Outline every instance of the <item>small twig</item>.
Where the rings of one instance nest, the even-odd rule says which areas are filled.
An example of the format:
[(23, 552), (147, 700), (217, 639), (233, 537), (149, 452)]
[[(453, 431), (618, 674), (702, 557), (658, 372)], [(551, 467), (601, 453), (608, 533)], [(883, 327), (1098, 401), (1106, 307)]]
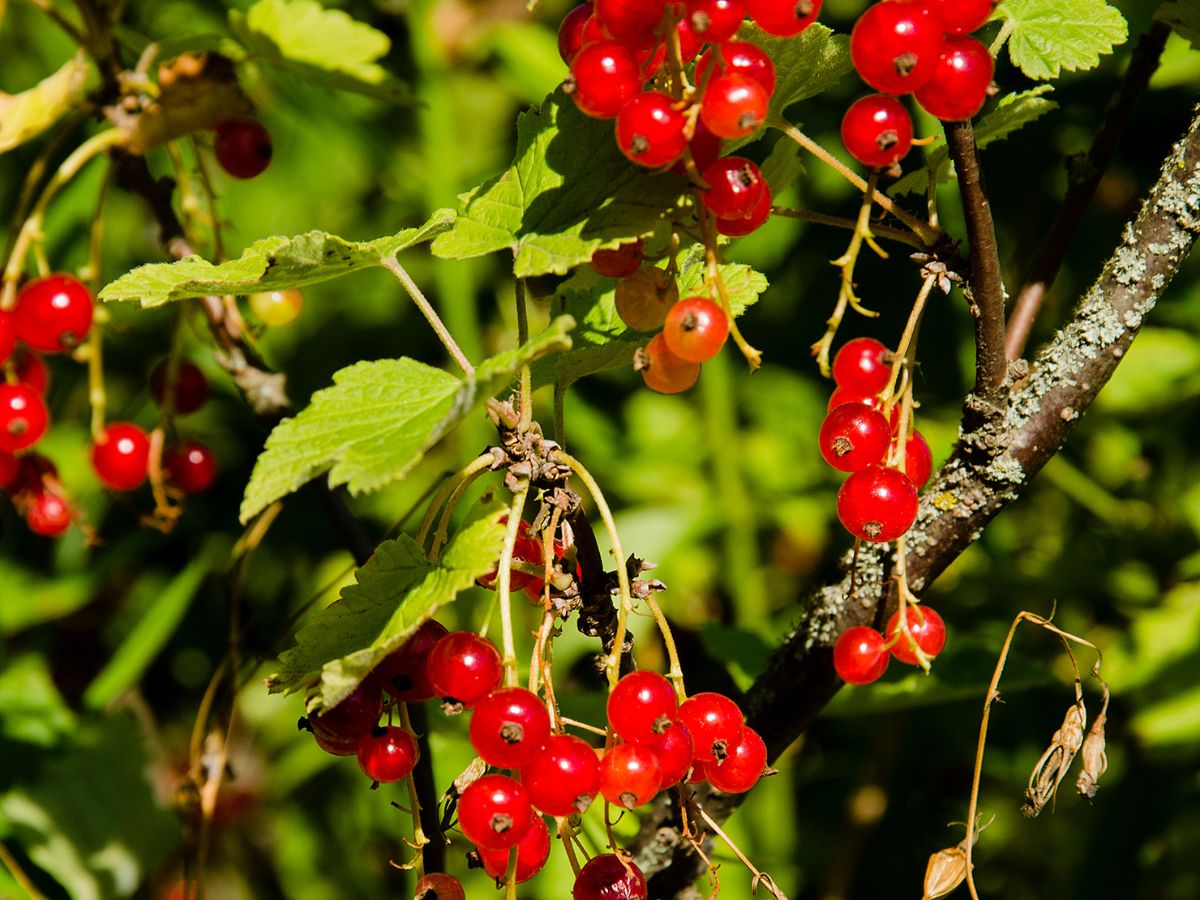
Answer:
[(499, 560), (496, 587), (500, 611), (505, 685), (510, 687), (519, 685), (511, 606), (511, 578), (513, 554), (520, 528), (524, 506), (530, 489), (530, 483), (525, 479), (514, 494), (508, 517), (505, 539)]
[[(857, 229), (857, 220), (797, 209), (773, 206), (771, 214), (848, 230)], [(871, 225), (871, 232), (875, 237), (897, 242), (922, 250), (926, 249), (926, 245), (917, 235), (901, 229), (879, 225)]]
[(745, 855), (714, 819), (709, 815), (699, 803), (692, 803), (700, 817), (727, 846), (749, 871), (753, 874), (754, 878), (752, 883), (756, 886), (760, 884), (765, 885), (772, 895), (780, 900), (789, 900), (786, 896), (775, 884), (770, 876), (760, 871)]
[(385, 256), (380, 263), (400, 282), (423, 315), (449, 354), (468, 377), (473, 376), (475, 370), (431, 304), (395, 256)]

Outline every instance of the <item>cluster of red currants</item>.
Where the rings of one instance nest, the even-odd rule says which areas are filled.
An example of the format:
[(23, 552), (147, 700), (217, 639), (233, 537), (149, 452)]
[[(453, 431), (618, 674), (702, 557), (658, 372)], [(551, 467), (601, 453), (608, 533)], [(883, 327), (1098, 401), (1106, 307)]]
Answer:
[(839, 636), (834, 648), (834, 664), (837, 675), (847, 682), (860, 685), (873, 682), (884, 674), (892, 655), (901, 663), (916, 666), (928, 661), (940, 653), (946, 643), (946, 627), (943, 619), (937, 612), (923, 605), (908, 604), (906, 608), (908, 636), (904, 634), (898, 611), (889, 618), (886, 630), (887, 638), (873, 627), (859, 626), (848, 629)]
[(850, 47), (852, 62), (863, 81), (880, 92), (860, 99), (847, 110), (840, 130), (847, 151), (865, 166), (891, 167), (908, 153), (914, 136), (910, 114), (896, 96), (911, 93), (926, 111), (942, 121), (964, 121), (979, 112), (991, 88), (995, 64), (987, 46), (969, 35), (989, 19), (997, 0), (883, 0), (866, 9), (852, 31)]

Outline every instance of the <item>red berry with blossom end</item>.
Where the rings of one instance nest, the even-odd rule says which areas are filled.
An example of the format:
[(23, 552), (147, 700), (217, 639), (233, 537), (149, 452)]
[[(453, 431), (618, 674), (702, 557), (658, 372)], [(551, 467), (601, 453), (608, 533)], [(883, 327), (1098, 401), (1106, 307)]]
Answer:
[(932, 473), (933, 463), (931, 451), (928, 444), (919, 431), (914, 430), (907, 440), (905, 446), (905, 457), (904, 466), (905, 472), (917, 490), (921, 490), (927, 483)]
[(942, 121), (961, 121), (969, 119), (979, 112), (987, 98), (994, 73), (994, 62), (986, 46), (973, 37), (947, 37), (940, 55), (932, 79), (916, 90), (914, 96), (925, 110)]
[(702, 178), (710, 187), (700, 195), (704, 204), (718, 219), (744, 219), (752, 214), (768, 190), (767, 183), (758, 166), (748, 159), (734, 156), (716, 160), (702, 171)]
[(692, 696), (680, 705), (677, 718), (688, 728), (694, 743), (695, 759), (705, 763), (724, 759), (740, 738), (744, 723), (742, 712), (735, 702), (724, 695), (712, 692), (704, 692)]
[(925, 5), (939, 20), (945, 32), (951, 35), (965, 35), (977, 30), (984, 25), (990, 16), (996, 4), (996, 0), (924, 0)]
[[(884, 405), (878, 394), (864, 395), (855, 390), (839, 386), (832, 393), (827, 404), (827, 412), (831, 412), (840, 406), (847, 404), (856, 403), (864, 405), (874, 410), (882, 412)], [(895, 403), (892, 408), (889, 419), (889, 424), (894, 434), (898, 426), (900, 411), (900, 405)]]
[(699, 378), (700, 370), (699, 363), (684, 360), (672, 353), (668, 347), (662, 333), (652, 338), (644, 349), (644, 364), (641, 371), (645, 385), (656, 392), (667, 394), (679, 393), (692, 387)]
[(756, 131), (766, 118), (769, 102), (768, 93), (759, 82), (752, 78), (734, 71), (711, 78), (701, 101), (700, 119), (713, 134), (726, 139), (734, 139), (744, 137)]
[(429, 681), (426, 668), (429, 655), (435, 644), (449, 632), (441, 623), (431, 619), (423, 622), (404, 644), (387, 656), (372, 672), (372, 676), (396, 701), (409, 703), (426, 701), (436, 695)]
[(744, 793), (754, 787), (763, 775), (767, 764), (767, 750), (763, 741), (759, 734), (749, 727), (745, 727), (738, 742), (730, 751), (726, 759), (719, 764), (705, 765), (705, 772), (709, 782), (713, 787), (725, 793)]
[(686, 725), (675, 720), (665, 731), (654, 740), (644, 744), (656, 754), (660, 764), (662, 781), (660, 789), (667, 789), (680, 783), (686, 776), (693, 763), (694, 747), (690, 732)]
[(688, 0), (684, 17), (693, 32), (704, 41), (714, 44), (720, 44), (732, 38), (737, 32), (745, 19), (746, 13), (744, 0)]
[(190, 494), (200, 493), (210, 487), (215, 480), (217, 471), (216, 457), (208, 447), (197, 441), (189, 439), (171, 447), (164, 453), (163, 467), (167, 480), (174, 486), (185, 493)]
[(43, 436), (48, 424), (48, 413), (41, 394), (28, 384), (19, 383), (15, 384), (0, 383), (0, 451), (12, 453), (33, 446)]
[(918, 509), (917, 491), (908, 476), (896, 469), (876, 464), (850, 475), (838, 493), (837, 511), (840, 521), (856, 538), (877, 543), (892, 541), (906, 533), (915, 519)]
[(762, 29), (770, 34), (778, 36), (792, 36), (798, 34), (814, 22), (819, 14), (823, 0), (746, 0), (747, 12)]
[(776, 73), (773, 61), (767, 53), (756, 45), (748, 42), (729, 41), (705, 52), (697, 64), (696, 75), (696, 84), (703, 84), (705, 75), (716, 53), (719, 62), (723, 63), (711, 77), (724, 71), (730, 71), (747, 76), (759, 82), (769, 96), (774, 93), (776, 82)]
[(878, 394), (886, 388), (890, 381), (891, 365), (887, 348), (877, 340), (863, 337), (854, 339), (846, 343), (837, 353), (832, 364), (832, 375), (837, 385), (862, 396)]
[(877, 90), (891, 94), (904, 94), (915, 90), (933, 78), (944, 39), (941, 22), (928, 11), (922, 0), (889, 0), (871, 5), (858, 20), (851, 34), (850, 45), (851, 59), (862, 80)]
[(840, 635), (834, 647), (834, 666), (838, 676), (848, 683), (862, 685), (876, 681), (886, 670), (890, 657), (883, 637), (877, 630), (864, 626), (858, 626), (847, 630)]
[(594, 14), (602, 27), (618, 41), (634, 49), (648, 48), (655, 43), (655, 30), (662, 21), (665, 4), (664, 0), (594, 0)]
[(456, 702), (469, 707), (499, 687), (503, 674), (503, 663), (500, 653), (492, 642), (473, 632), (453, 632), (440, 639), (430, 652), (426, 668), (428, 679), (436, 695), (450, 702)]
[(5, 310), (0, 310), (0, 362), (6, 361), (15, 348), (17, 340), (14, 314)]
[(678, 704), (674, 688), (669, 680), (660, 674), (647, 670), (640, 670), (628, 674), (620, 679), (609, 695), (606, 708), (607, 721), (618, 735), (628, 743), (649, 743), (657, 740), (670, 728), (676, 713)]
[[(923, 605), (907, 605), (906, 610), (906, 619), (912, 639), (928, 659), (935, 657), (944, 649), (946, 639), (946, 628), (944, 620), (936, 611)], [(895, 640), (890, 652), (898, 661), (910, 665), (918, 665), (918, 659), (912, 645), (900, 628), (899, 610), (889, 618), (886, 631), (889, 640)]]
[(18, 382), (27, 384), (40, 394), (44, 395), (48, 385), (49, 377), (45, 363), (39, 355), (23, 347), (18, 347), (13, 356), (16, 378)]
[(358, 763), (364, 774), (375, 782), (392, 783), (407, 777), (415, 767), (420, 758), (419, 746), (412, 735), (402, 728), (393, 726), (375, 728), (360, 744), (357, 750)]
[(587, 116), (602, 119), (615, 118), (625, 104), (641, 91), (643, 76), (639, 64), (632, 51), (617, 41), (600, 41), (583, 47), (576, 56), (571, 67), (571, 74), (564, 86), (579, 109)]
[(668, 165), (681, 157), (688, 143), (685, 133), (686, 119), (683, 113), (676, 109), (671, 98), (657, 91), (648, 91), (638, 95), (625, 104), (618, 114), (616, 124), (616, 138), (619, 150), (632, 162), (650, 168)]
[[(524, 835), (517, 844), (517, 856), (515, 874), (515, 883), (525, 883), (538, 874), (544, 867), (549, 857), (551, 846), (551, 836), (544, 819), (535, 812), (531, 814), (529, 825)], [(494, 879), (501, 879), (506, 874), (509, 856), (509, 850), (491, 850), (478, 848), (477, 852), (485, 872)]]
[[(174, 385), (174, 410), (176, 414), (185, 415), (195, 411), (203, 406), (209, 396), (209, 384), (202, 371), (192, 361), (180, 359), (178, 363)], [(162, 360), (152, 370), (150, 378), (151, 392), (155, 400), (160, 406), (164, 405), (167, 391), (167, 383), (169, 372), (169, 360)]]
[(595, 250), (589, 263), (595, 271), (604, 276), (618, 279), (627, 277), (638, 271), (641, 265), (644, 248), (644, 241), (640, 237), (636, 241), (622, 244), (614, 249), (601, 249)]
[(465, 900), (465, 892), (460, 882), (452, 876), (444, 873), (428, 873), (417, 882), (413, 900)]
[(533, 760), (551, 735), (550, 720), (546, 708), (536, 695), (526, 689), (518, 687), (503, 687), (477, 702), (472, 712), (469, 730), (471, 743), (480, 757), (491, 766), (510, 769), (520, 768)]
[(722, 307), (707, 296), (694, 296), (679, 301), (668, 312), (662, 333), (669, 349), (679, 358), (696, 363), (707, 361), (719, 352), (729, 334), (729, 319)]
[(880, 412), (860, 403), (848, 403), (835, 408), (824, 420), (819, 431), (819, 446), (824, 459), (835, 469), (845, 472), (855, 472), (882, 461), (891, 442), (891, 429), (887, 420)]
[(631, 861), (627, 862), (612, 854), (603, 854), (594, 857), (585, 864), (577, 876), (572, 891), (572, 900), (646, 900), (648, 893), (647, 883), (641, 870)]
[(892, 166), (907, 154), (912, 145), (913, 129), (910, 114), (895, 97), (884, 94), (876, 94), (862, 98), (851, 105), (843, 117), (841, 128), (842, 141), (848, 152), (863, 165), (882, 168)]
[(595, 752), (589, 744), (578, 737), (560, 734), (551, 736), (535, 759), (521, 769), (521, 780), (533, 805), (546, 814), (556, 816), (568, 816), (585, 811), (600, 788), (600, 765)]
[(106, 428), (94, 442), (92, 453), (93, 467), (99, 479), (107, 488), (117, 491), (131, 491), (141, 485), (147, 475), (150, 446), (148, 437), (142, 429), (131, 423), (113, 423)]
[(613, 746), (606, 751), (601, 761), (601, 792), (609, 802), (630, 810), (648, 802), (659, 792), (662, 780), (661, 765), (656, 754), (647, 746), (623, 743)]
[(494, 774), (484, 776), (471, 783), (461, 794), (457, 808), (460, 826), (465, 836), (480, 848), (491, 850), (506, 850), (516, 845), (529, 828), (532, 809), (529, 798), (521, 784), (507, 776)]
[(717, 219), (716, 224), (718, 233), (731, 237), (742, 237), (755, 231), (765, 223), (771, 215), (772, 207), (772, 195), (769, 185), (748, 217), (737, 219)]
[(63, 534), (70, 525), (73, 518), (73, 511), (70, 502), (58, 492), (50, 489), (35, 491), (29, 498), (24, 510), (25, 519), (28, 527), (36, 534), (48, 537), (54, 537)]
[(266, 127), (256, 120), (246, 117), (235, 117), (219, 122), (215, 127), (214, 152), (219, 165), (230, 175), (239, 179), (251, 179), (264, 172), (272, 160), (273, 152), (272, 138)]
[(54, 274), (30, 281), (20, 291), (13, 314), (13, 324), (17, 337), (32, 349), (42, 353), (59, 353), (71, 351), (87, 337), (93, 322), (94, 306), (91, 294), (83, 283), (69, 275)]

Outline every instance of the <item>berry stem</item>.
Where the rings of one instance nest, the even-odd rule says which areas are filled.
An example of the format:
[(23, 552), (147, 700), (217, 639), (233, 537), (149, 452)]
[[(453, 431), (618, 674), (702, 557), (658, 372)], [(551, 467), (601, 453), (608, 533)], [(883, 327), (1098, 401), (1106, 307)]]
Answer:
[[(771, 214), (853, 231), (857, 226), (857, 220), (797, 209), (774, 206)], [(919, 249), (924, 249), (925, 245), (918, 236), (904, 230), (875, 224), (870, 230), (875, 237), (893, 241)]]
[(396, 257), (392, 255), (383, 257), (381, 263), (401, 284), (417, 306), (449, 354), (468, 377), (473, 377), (475, 370), (428, 300)]
[(778, 900), (789, 900), (786, 896), (775, 884), (772, 878), (767, 874), (759, 870), (746, 856), (736, 844), (720, 826), (704, 809), (699, 803), (693, 800), (692, 805), (699, 816), (712, 831), (721, 839), (737, 858), (753, 874), (752, 889), (756, 894), (758, 886), (764, 886)]
[[(926, 301), (937, 281), (935, 277), (931, 276), (926, 278), (915, 300), (899, 345), (894, 355), (888, 386), (881, 395), (884, 402), (883, 413), (885, 417), (890, 416), (902, 369), (909, 365), (914, 354), (916, 337), (923, 314)], [(900, 434), (906, 434), (902, 424)]]
[[(413, 773), (411, 771), (404, 779), (408, 794), (410, 811), (413, 825), (413, 840), (410, 844), (416, 852), (412, 863), (418, 881), (424, 874), (424, 846), (430, 842), (423, 830), (421, 819), (422, 809)], [(415, 741), (418, 737), (413, 728), (407, 705), (403, 703), (396, 703), (395, 708), (398, 713), (401, 725)]]
[(569, 818), (565, 817), (555, 817), (557, 834), (560, 838), (574, 876), (578, 877), (581, 867), (575, 852), (574, 842), (574, 835), (572, 831)]
[(714, 290), (728, 319), (730, 334), (745, 358), (752, 373), (762, 366), (762, 353), (748, 343), (741, 333), (731, 309), (727, 288), (720, 273), (717, 251), (717, 235), (714, 215), (701, 202), (697, 192), (697, 206), (702, 231), (706, 262), (706, 281), (710, 289)]
[(530, 487), (528, 480), (524, 480), (514, 495), (508, 518), (504, 543), (498, 563), (497, 596), (500, 612), (502, 637), (503, 659), (506, 686), (519, 686), (512, 619), (511, 600), (511, 579), (513, 552), (519, 532), (521, 518)]
[[(102, 317), (97, 315), (97, 320), (89, 331), (87, 349), (88, 393), (91, 416), (90, 428), (93, 441), (99, 437), (105, 426), (107, 399), (103, 374), (103, 329), (100, 321)], [(104, 211), (112, 181), (113, 168), (110, 163), (102, 180), (90, 231), (88, 259), (85, 272), (81, 272), (94, 298), (97, 294), (101, 285)]]
[[(490, 454), (484, 454), (474, 460), (453, 476), (449, 483), (454, 485), (453, 490), (449, 495), (449, 499), (441, 498), (445, 503), (431, 547), (429, 557), (436, 560), (448, 539), (449, 525), (453, 513), (465, 493), (479, 476), (489, 470), (494, 459)], [(418, 543), (423, 543), (423, 539), (419, 534)]]

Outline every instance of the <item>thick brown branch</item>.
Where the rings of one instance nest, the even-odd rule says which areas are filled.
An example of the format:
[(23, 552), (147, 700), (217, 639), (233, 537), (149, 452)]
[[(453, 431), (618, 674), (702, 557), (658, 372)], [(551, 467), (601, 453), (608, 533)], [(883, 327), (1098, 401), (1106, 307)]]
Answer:
[[(924, 589), (975, 540), (992, 518), (1026, 488), (1030, 481), (1059, 450), (1078, 421), (1116, 369), (1140, 329), (1143, 320), (1170, 283), (1200, 235), (1200, 110), (1197, 106), (1188, 131), (1165, 162), (1159, 178), (1093, 287), (1078, 302), (1071, 322), (1039, 353), (1030, 373), (1010, 396), (998, 428), (990, 433), (991, 457), (979, 462), (977, 452), (961, 445), (924, 493), (920, 515), (908, 538), (908, 577), (914, 590)], [(805, 730), (841, 685), (831, 665), (831, 645), (846, 626), (871, 623), (877, 615), (884, 559), (878, 549), (860, 558), (859, 594), (851, 600), (849, 579), (816, 592), (798, 627), (775, 653), (745, 699), (749, 723), (762, 734), (773, 760)], [(637, 840), (638, 860), (654, 872), (652, 897), (684, 897), (702, 868), (679, 837), (668, 800), (661, 800)], [(704, 803), (715, 819), (722, 820), (740, 803), (741, 796), (715, 795)]]
[(1105, 120), (1085, 157), (1072, 160), (1069, 169), (1069, 184), (1063, 204), (1038, 257), (1026, 277), (1009, 318), (1005, 344), (1005, 354), (1009, 360), (1020, 358), (1042, 303), (1055, 281), (1071, 242), (1089, 207), (1104, 174), (1109, 167), (1135, 107), (1145, 92), (1151, 77), (1158, 67), (1170, 28), (1166, 23), (1157, 20), (1138, 43), (1124, 75), (1120, 89), (1108, 109)]

